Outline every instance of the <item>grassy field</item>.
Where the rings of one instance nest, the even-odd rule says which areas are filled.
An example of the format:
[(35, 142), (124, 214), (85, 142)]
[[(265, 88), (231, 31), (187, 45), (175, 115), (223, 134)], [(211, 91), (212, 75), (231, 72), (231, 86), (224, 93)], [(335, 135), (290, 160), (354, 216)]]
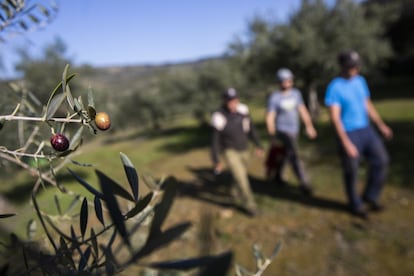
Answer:
[[(259, 217), (249, 218), (228, 203), (229, 198), (224, 194), (229, 177), (225, 174), (216, 178), (212, 173), (209, 151), (210, 134), (208, 128), (198, 127), (191, 123), (180, 124), (155, 135), (130, 132), (100, 135), (94, 142), (83, 147), (81, 153), (74, 158), (77, 162), (90, 163), (120, 183), (127, 185), (118, 152), (126, 153), (140, 172), (149, 172), (155, 177), (174, 176), (180, 184), (179, 193), (167, 220), (168, 226), (189, 220), (193, 226), (185, 235), (149, 259), (156, 260), (191, 257), (207, 254), (214, 254), (229, 250), (234, 252), (234, 262), (253, 270), (254, 262), (251, 248), (254, 243), (261, 245), (263, 252), (269, 254), (277, 242), (281, 241), (283, 245), (281, 252), (263, 275), (411, 275), (414, 271), (414, 180), (412, 165), (414, 150), (412, 146), (414, 123), (414, 100), (376, 101), (379, 111), (394, 130), (395, 134), (393, 141), (387, 143), (391, 159), (390, 173), (381, 200), (387, 206), (384, 212), (372, 215), (369, 221), (363, 221), (350, 215), (347, 211), (341, 178), (341, 170), (337, 159), (332, 130), (324, 112), (318, 125), (319, 137), (316, 141), (301, 140), (302, 155), (315, 188), (315, 195), (310, 199), (299, 194), (295, 177), (288, 171), (289, 188), (279, 189), (264, 179), (263, 158), (253, 157), (249, 166), (251, 182), (261, 213)], [(19, 236), (25, 237), (25, 223), (34, 216), (29, 201), (29, 192), (34, 182), (24, 174), (20, 174), (11, 179), (3, 178), (0, 193), (9, 199), (19, 216), (0, 222), (3, 230), (14, 230)], [(54, 189), (46, 189), (39, 198), (45, 212), (56, 213), (54, 205), (50, 203), (54, 193), (68, 205), (71, 198), (59, 193)], [(83, 188), (68, 176), (64, 170), (57, 176), (67, 188), (76, 192), (84, 192)], [(92, 184), (97, 182), (93, 169), (68, 165)], [(263, 120), (263, 109), (253, 107), (253, 116), (263, 138), (266, 138)], [(128, 276), (139, 268), (132, 267), (123, 274)], [(366, 171), (362, 168), (361, 189)]]

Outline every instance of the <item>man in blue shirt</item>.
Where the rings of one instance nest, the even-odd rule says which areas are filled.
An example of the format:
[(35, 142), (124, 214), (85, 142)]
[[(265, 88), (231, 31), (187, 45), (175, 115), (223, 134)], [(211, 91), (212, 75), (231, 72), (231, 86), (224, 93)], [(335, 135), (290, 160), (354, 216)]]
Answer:
[[(370, 92), (368, 86), (364, 77), (359, 74), (360, 58), (357, 52), (353, 51), (342, 52), (338, 57), (338, 61), (341, 68), (341, 74), (333, 79), (329, 84), (326, 91), (325, 102), (329, 109), (330, 118), (333, 123), (338, 140), (343, 168), (346, 193), (352, 213), (363, 218), (367, 218), (367, 213), (363, 205), (364, 201), (369, 204), (371, 210), (378, 211), (383, 208), (378, 201), (385, 180), (386, 172), (388, 165), (388, 155), (381, 139), (370, 123), (371, 120), (386, 139), (391, 139), (393, 134), (392, 131), (383, 121), (376, 110), (370, 98)], [(356, 186), (358, 179), (358, 169), (361, 157), (365, 157), (370, 166), (370, 168), (365, 188), (361, 198), (358, 194)]]

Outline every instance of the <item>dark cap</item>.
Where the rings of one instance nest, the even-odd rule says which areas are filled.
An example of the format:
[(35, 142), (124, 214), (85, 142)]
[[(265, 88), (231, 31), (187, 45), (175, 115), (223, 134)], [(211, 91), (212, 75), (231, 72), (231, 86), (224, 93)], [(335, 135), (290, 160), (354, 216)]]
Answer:
[(346, 68), (351, 68), (356, 67), (360, 65), (361, 61), (359, 54), (355, 51), (351, 50), (352, 51), (345, 51), (339, 54), (338, 57), (338, 62), (341, 67)]
[(229, 88), (224, 92), (223, 97), (224, 101), (228, 101), (232, 100), (236, 98), (238, 98), (237, 91), (233, 88)]

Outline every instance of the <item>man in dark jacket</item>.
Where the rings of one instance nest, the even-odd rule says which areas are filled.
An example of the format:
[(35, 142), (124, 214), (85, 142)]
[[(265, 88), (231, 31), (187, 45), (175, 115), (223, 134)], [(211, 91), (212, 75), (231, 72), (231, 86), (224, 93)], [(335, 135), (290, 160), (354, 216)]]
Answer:
[(263, 156), (263, 150), (259, 138), (250, 118), (248, 107), (244, 104), (240, 103), (236, 90), (230, 87), (223, 95), (223, 106), (212, 114), (211, 123), (213, 127), (212, 148), (212, 159), (214, 166), (215, 173), (220, 174), (224, 167), (222, 162), (220, 162), (220, 156), (221, 154), (226, 164), (230, 170), (235, 181), (236, 187), (240, 196), (242, 201), (246, 204), (245, 208), (247, 213), (253, 216), (257, 214), (257, 207), (250, 186), (248, 177), (247, 166), (249, 158), (248, 143), (249, 139), (253, 141), (256, 146), (256, 154)]

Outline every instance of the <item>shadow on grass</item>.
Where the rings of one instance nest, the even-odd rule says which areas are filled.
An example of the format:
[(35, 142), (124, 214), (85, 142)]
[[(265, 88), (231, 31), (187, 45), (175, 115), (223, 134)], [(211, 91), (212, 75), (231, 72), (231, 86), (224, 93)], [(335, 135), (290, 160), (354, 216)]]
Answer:
[[(3, 193), (4, 197), (5, 197), (12, 203), (17, 205), (26, 204), (27, 201), (30, 200), (31, 196), (36, 180), (33, 178), (25, 182), (19, 184), (12, 189)], [(61, 173), (57, 176), (57, 180), (60, 183), (67, 182), (65, 181), (73, 182), (74, 177), (68, 173)], [(76, 173), (81, 177), (86, 177), (86, 173), (78, 172)], [(38, 194), (41, 193), (45, 190), (40, 187)], [(47, 182), (46, 187), (52, 187)]]
[[(230, 194), (229, 188), (232, 180), (231, 175), (227, 171), (218, 176), (214, 175), (210, 168), (190, 168), (187, 169), (194, 174), (198, 182), (187, 182), (181, 181), (179, 187), (180, 195), (189, 197), (205, 201), (225, 207), (232, 207), (239, 210), (244, 210), (240, 206), (236, 205)], [(327, 209), (342, 212), (348, 212), (347, 204), (318, 196), (304, 196), (297, 187), (292, 185), (287, 187), (281, 188), (276, 187), (275, 185), (258, 178), (250, 177), (250, 181), (252, 189), (255, 194), (260, 194), (279, 199), (293, 202), (322, 209)]]
[[(393, 140), (384, 142), (390, 157), (389, 172), (387, 183), (395, 184), (407, 188), (414, 189), (414, 171), (412, 167), (414, 159), (414, 148), (413, 146), (414, 136), (413, 132), (414, 128), (414, 122), (404, 121), (392, 121), (387, 123), (393, 129), (394, 135)], [(304, 144), (308, 144), (308, 146), (314, 147), (314, 151), (317, 153), (312, 159), (312, 163), (317, 164), (332, 162), (335, 157), (338, 161), (337, 148), (333, 127), (327, 124), (317, 125), (318, 133), (318, 141), (309, 143), (304, 140)], [(362, 164), (360, 169), (364, 168)]]

